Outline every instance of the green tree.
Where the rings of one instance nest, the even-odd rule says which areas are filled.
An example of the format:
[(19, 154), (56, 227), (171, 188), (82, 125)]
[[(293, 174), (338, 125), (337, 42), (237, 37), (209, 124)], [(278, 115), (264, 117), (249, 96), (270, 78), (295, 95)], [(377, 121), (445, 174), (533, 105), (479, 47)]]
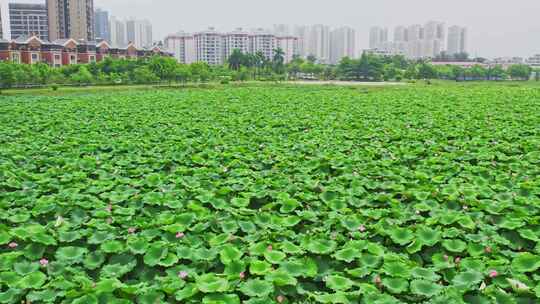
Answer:
[(146, 84), (158, 82), (161, 79), (147, 66), (140, 66), (133, 71), (133, 81), (138, 84)]
[(154, 74), (159, 77), (162, 81), (168, 81), (170, 82), (175, 79), (176, 75), (176, 70), (177, 62), (174, 58), (158, 56), (155, 56), (150, 59), (149, 64), (149, 68), (152, 72)]
[(417, 75), (419, 79), (427, 79), (425, 80), (433, 79), (437, 78), (437, 71), (434, 66), (428, 63), (424, 62), (418, 65), (418, 75)]
[(72, 83), (80, 85), (87, 85), (92, 83), (93, 81), (93, 77), (92, 75), (85, 66), (79, 66), (79, 68), (78, 72), (71, 75), (71, 79)]
[(284, 65), (285, 57), (284, 59), (285, 54), (283, 50), (280, 48), (278, 48), (274, 50), (274, 53), (272, 63), (274, 72), (278, 74), (283, 74), (285, 71)]
[(309, 54), (306, 59), (309, 62), (313, 64), (315, 64), (317, 61), (317, 57), (315, 55), (311, 54)]
[(244, 55), (241, 50), (235, 48), (228, 59), (229, 69), (236, 71), (238, 71), (242, 65), (242, 63), (245, 61), (244, 56)]
[(7, 89), (12, 87), (15, 83), (16, 81), (14, 73), (14, 64), (7, 62), (0, 62), (0, 93), (1, 95), (3, 89)]
[(510, 66), (507, 71), (510, 76), (513, 80), (529, 80), (532, 70), (528, 65), (520, 64), (516, 64)]
[(178, 81), (184, 84), (191, 78), (191, 72), (190, 67), (184, 64), (178, 64), (176, 68), (176, 81)]
[(497, 65), (488, 69), (487, 74), (488, 80), (502, 80), (506, 79), (507, 75), (505, 70), (503, 69), (501, 65)]
[(190, 65), (190, 69), (191, 73), (192, 76), (195, 81), (205, 82), (209, 80), (210, 76), (210, 72), (208, 64), (207, 64), (203, 62), (197, 62)]

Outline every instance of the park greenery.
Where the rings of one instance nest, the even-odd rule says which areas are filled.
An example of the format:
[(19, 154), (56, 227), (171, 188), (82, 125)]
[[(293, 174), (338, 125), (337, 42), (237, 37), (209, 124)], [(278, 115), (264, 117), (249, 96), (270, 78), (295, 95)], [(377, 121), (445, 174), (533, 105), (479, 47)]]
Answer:
[[(313, 55), (306, 58), (296, 57), (289, 63), (285, 63), (284, 52), (280, 49), (276, 49), (272, 58), (267, 58), (260, 52), (253, 54), (245, 54), (235, 49), (224, 66), (210, 66), (204, 63), (181, 64), (171, 57), (159, 57), (132, 59), (115, 59), (107, 58), (101, 62), (82, 65), (72, 65), (53, 68), (45, 64), (37, 64), (31, 65), (0, 62), (0, 90), (15, 87), (26, 87), (54, 85), (85, 85), (179, 83), (216, 81), (220, 82), (258, 80), (266, 81), (305, 80), (395, 81), (424, 79), (469, 80), (528, 80), (534, 72), (526, 65), (513, 65), (504, 70), (500, 65), (487, 68), (479, 64), (469, 68), (447, 65), (433, 65), (430, 61), (416, 60), (408, 60), (401, 56), (390, 56), (384, 57), (364, 54), (359, 59), (343, 58), (338, 65), (319, 64)], [(540, 76), (540, 71), (536, 71), (536, 81)]]
[[(288, 303), (393, 304), (539, 303), (540, 295), (540, 90), (529, 86), (450, 85), (411, 86), (365, 89), (350, 87), (301, 86), (217, 86), (213, 90), (194, 88), (52, 96), (3, 96), (0, 105), (0, 303), (129, 304), (183, 303), (188, 304), (284, 304)], [(132, 63), (137, 74), (176, 79), (151, 62), (139, 67), (136, 62), (108, 61), (111, 65), (96, 65), (104, 73), (122, 74), (118, 68)], [(356, 63), (343, 62), (341, 68), (351, 79), (363, 79), (362, 73), (345, 68)], [(400, 60), (390, 63), (402, 69)], [(85, 66), (89, 76), (96, 72)], [(359, 61), (359, 69), (368, 69)]]

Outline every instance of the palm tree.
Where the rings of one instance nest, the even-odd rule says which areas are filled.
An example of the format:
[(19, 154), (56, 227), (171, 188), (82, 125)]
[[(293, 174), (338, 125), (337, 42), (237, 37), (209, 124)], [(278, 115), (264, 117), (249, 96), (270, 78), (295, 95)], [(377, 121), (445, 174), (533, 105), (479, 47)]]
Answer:
[(234, 49), (232, 53), (228, 59), (229, 68), (233, 70), (238, 71), (240, 68), (244, 59), (244, 55), (241, 50), (237, 49)]
[(284, 63), (285, 59), (284, 57), (285, 53), (284, 52), (281, 48), (278, 48), (274, 50), (273, 63), (274, 71), (279, 74), (282, 74), (284, 71)]

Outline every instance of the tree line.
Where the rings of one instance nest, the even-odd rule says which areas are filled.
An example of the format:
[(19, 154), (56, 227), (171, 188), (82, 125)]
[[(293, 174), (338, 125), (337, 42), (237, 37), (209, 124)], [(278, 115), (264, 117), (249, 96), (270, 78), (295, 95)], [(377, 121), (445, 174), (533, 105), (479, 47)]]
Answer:
[[(314, 56), (303, 57), (295, 56), (289, 63), (285, 63), (285, 55), (281, 48), (273, 51), (273, 58), (267, 58), (263, 53), (247, 54), (235, 49), (224, 65), (213, 66), (200, 62), (189, 64), (182, 64), (169, 57), (157, 57), (134, 59), (118, 59), (106, 58), (102, 61), (95, 63), (57, 67), (51, 67), (42, 63), (32, 65), (7, 62), (0, 62), (0, 89), (15, 87), (42, 86), (49, 85), (74, 85), (178, 83), (218, 81), (222, 82), (255, 80), (279, 81), (305, 79), (363, 81), (396, 81), (422, 79), (472, 80), (528, 80), (533, 71), (530, 66), (517, 64), (504, 69), (500, 66), (487, 67), (477, 64), (467, 68), (456, 66), (440, 64), (435, 65), (428, 61), (416, 60), (409, 60), (402, 56), (380, 56), (364, 54), (359, 59), (344, 58), (336, 65), (321, 64)], [(540, 71), (536, 71), (536, 80), (540, 79)]]

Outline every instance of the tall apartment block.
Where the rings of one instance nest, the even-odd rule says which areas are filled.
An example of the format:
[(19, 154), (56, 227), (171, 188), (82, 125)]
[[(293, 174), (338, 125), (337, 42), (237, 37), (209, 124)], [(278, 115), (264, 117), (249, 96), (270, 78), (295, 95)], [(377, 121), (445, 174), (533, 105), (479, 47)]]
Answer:
[(109, 17), (109, 13), (108, 11), (97, 8), (95, 11), (94, 17), (95, 23), (95, 35), (96, 39), (99, 38), (110, 42), (111, 40), (110, 29)]
[(208, 30), (204, 31), (194, 34), (195, 47), (196, 53), (196, 61), (201, 62), (205, 62), (211, 65), (219, 65), (224, 64), (225, 61), (223, 47), (223, 40), (222, 35), (213, 28), (209, 28)]
[(335, 64), (339, 63), (340, 60), (345, 57), (354, 58), (356, 55), (356, 31), (349, 27), (342, 27), (332, 31), (330, 35), (331, 46), (330, 57), (330, 63)]
[(28, 37), (34, 35), (43, 40), (49, 40), (49, 31), (47, 13), (47, 9), (45, 4), (33, 3), (23, 3), (7, 1), (0, 5), (0, 19), (2, 19), (3, 26), (3, 37), (8, 40), (12, 39), (16, 39), (20, 37)]
[(141, 20), (131, 19), (126, 21), (126, 34), (128, 42), (132, 42), (135, 46), (140, 48), (152, 46), (153, 42), (153, 28), (151, 23), (147, 20)]
[(276, 37), (272, 34), (261, 29), (258, 30), (251, 34), (249, 38), (249, 52), (253, 54), (262, 53), (265, 58), (269, 60), (273, 59), (274, 50), (276, 47)]
[(295, 55), (298, 55), (298, 38), (293, 36), (277, 36), (276, 39), (276, 48), (280, 48), (284, 53), (284, 62), (287, 63), (291, 62), (294, 59)]
[(250, 33), (245, 31), (239, 28), (234, 31), (223, 35), (223, 49), (224, 51), (223, 58), (229, 58), (235, 49), (240, 50), (243, 54), (250, 52)]
[(165, 49), (173, 53), (178, 62), (185, 64), (190, 64), (197, 61), (197, 54), (195, 46), (194, 36), (186, 33), (180, 32), (180, 33), (169, 35), (165, 38), (164, 43)]
[(110, 39), (110, 43), (115, 46), (122, 46), (127, 44), (126, 25), (124, 21), (118, 20), (115, 16), (111, 16), (109, 20)]
[(47, 0), (47, 5), (49, 24), (49, 36), (50, 40), (73, 38), (77, 40), (81, 39), (86, 40), (94, 40), (94, 9), (93, 0)]
[(370, 38), (369, 45), (371, 49), (380, 48), (381, 46), (382, 45), (388, 41), (388, 30), (387, 28), (377, 27), (372, 27), (370, 30)]
[(457, 26), (453, 26), (448, 29), (448, 45), (447, 52), (449, 55), (453, 55), (461, 53), (467, 53), (467, 34), (468, 36), (467, 29), (464, 27)]

